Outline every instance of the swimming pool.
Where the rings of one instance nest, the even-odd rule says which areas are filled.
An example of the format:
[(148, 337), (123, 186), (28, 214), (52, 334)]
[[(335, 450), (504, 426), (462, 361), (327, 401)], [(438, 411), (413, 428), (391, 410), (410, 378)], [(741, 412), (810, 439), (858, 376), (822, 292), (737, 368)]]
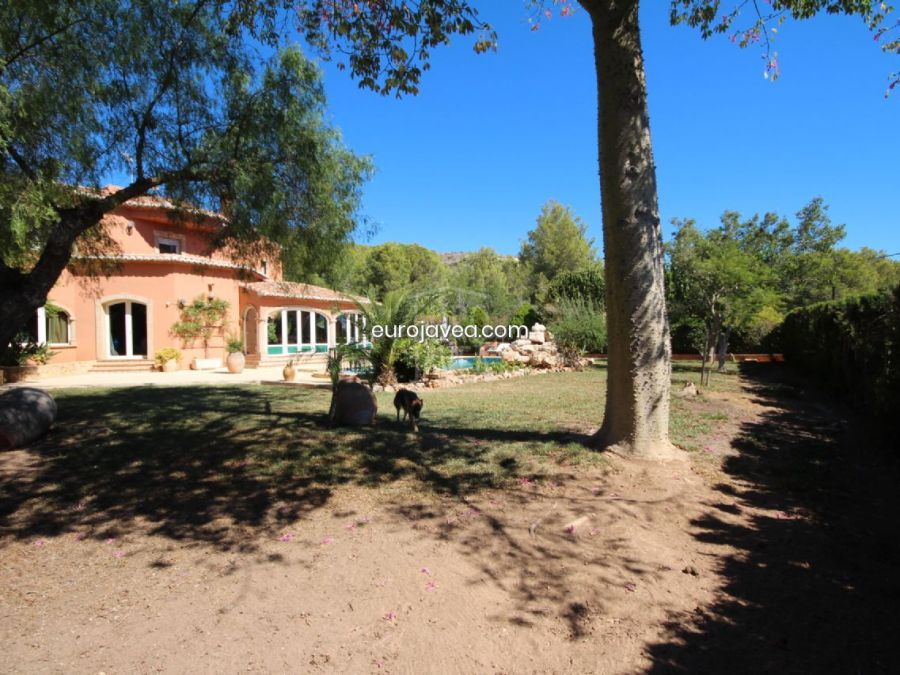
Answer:
[[(475, 362), (478, 357), (472, 356), (466, 356), (464, 357), (454, 357), (450, 367), (452, 369), (471, 369), (474, 365)], [(485, 364), (501, 361), (501, 357), (480, 357)]]

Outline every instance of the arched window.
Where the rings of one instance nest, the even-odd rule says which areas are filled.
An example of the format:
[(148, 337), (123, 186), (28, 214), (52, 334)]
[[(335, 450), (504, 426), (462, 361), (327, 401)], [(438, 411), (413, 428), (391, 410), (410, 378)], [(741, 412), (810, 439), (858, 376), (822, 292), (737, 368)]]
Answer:
[(69, 344), (69, 326), (70, 318), (68, 313), (61, 309), (56, 308), (51, 312), (49, 308), (45, 308), (46, 318), (46, 327), (47, 341), (51, 344)]
[(25, 332), (29, 339), (39, 344), (66, 345), (71, 344), (71, 318), (70, 314), (58, 306), (49, 303), (37, 310), (26, 327)]

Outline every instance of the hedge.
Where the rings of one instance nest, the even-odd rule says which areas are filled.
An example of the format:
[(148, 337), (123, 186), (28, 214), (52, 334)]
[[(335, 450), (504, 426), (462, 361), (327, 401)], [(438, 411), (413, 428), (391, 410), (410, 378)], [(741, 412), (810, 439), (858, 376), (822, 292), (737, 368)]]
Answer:
[(892, 427), (900, 426), (900, 287), (893, 292), (861, 297), (844, 301), (821, 303), (793, 311), (786, 318), (779, 331), (780, 342), (787, 360), (824, 384), (833, 393), (846, 398), (851, 404), (876, 421), (885, 423), (892, 436), (900, 436)]

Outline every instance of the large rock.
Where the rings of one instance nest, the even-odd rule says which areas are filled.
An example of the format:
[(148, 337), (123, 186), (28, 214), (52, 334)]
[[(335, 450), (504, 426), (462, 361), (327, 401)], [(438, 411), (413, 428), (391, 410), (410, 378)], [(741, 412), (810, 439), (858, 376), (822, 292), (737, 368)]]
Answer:
[(338, 383), (333, 393), (329, 417), (332, 424), (354, 426), (365, 426), (373, 424), (377, 410), (377, 401), (371, 389), (359, 380), (346, 380)]
[(543, 344), (546, 340), (546, 328), (541, 324), (537, 323), (532, 326), (529, 335), (529, 339), (532, 343)]
[(0, 451), (23, 446), (42, 436), (49, 429), (55, 418), (57, 411), (57, 405), (53, 398), (45, 391), (29, 387), (20, 387), (0, 395)]

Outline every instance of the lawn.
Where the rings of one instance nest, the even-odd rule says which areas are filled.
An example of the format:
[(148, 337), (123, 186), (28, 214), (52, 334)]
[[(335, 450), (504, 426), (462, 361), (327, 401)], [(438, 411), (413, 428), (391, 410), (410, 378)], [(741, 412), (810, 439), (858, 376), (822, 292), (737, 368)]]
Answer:
[[(376, 426), (368, 429), (329, 428), (325, 414), (331, 397), (328, 391), (279, 386), (88, 388), (57, 391), (59, 414), (54, 431), (37, 447), (43, 460), (37, 474), (24, 482), (11, 484), (0, 504), (18, 535), (54, 534), (76, 523), (97, 528), (123, 525), (138, 518), (151, 522), (158, 533), (216, 539), (223, 536), (222, 522), (262, 526), (276, 511), (286, 517), (320, 506), (341, 486), (360, 486), (395, 493), (465, 496), (484, 488), (499, 488), (523, 479), (545, 479), (587, 467), (604, 468), (605, 457), (587, 445), (602, 416), (606, 371), (601, 367), (578, 373), (553, 373), (426, 392), (421, 432), (415, 435), (396, 422), (391, 393), (378, 394), (379, 413)], [(672, 433), (677, 444), (691, 450), (724, 416), (697, 401), (684, 401), (675, 397)], [(675, 389), (693, 373), (690, 364), (675, 373)], [(716, 378), (718, 388), (736, 387), (735, 375)]]

